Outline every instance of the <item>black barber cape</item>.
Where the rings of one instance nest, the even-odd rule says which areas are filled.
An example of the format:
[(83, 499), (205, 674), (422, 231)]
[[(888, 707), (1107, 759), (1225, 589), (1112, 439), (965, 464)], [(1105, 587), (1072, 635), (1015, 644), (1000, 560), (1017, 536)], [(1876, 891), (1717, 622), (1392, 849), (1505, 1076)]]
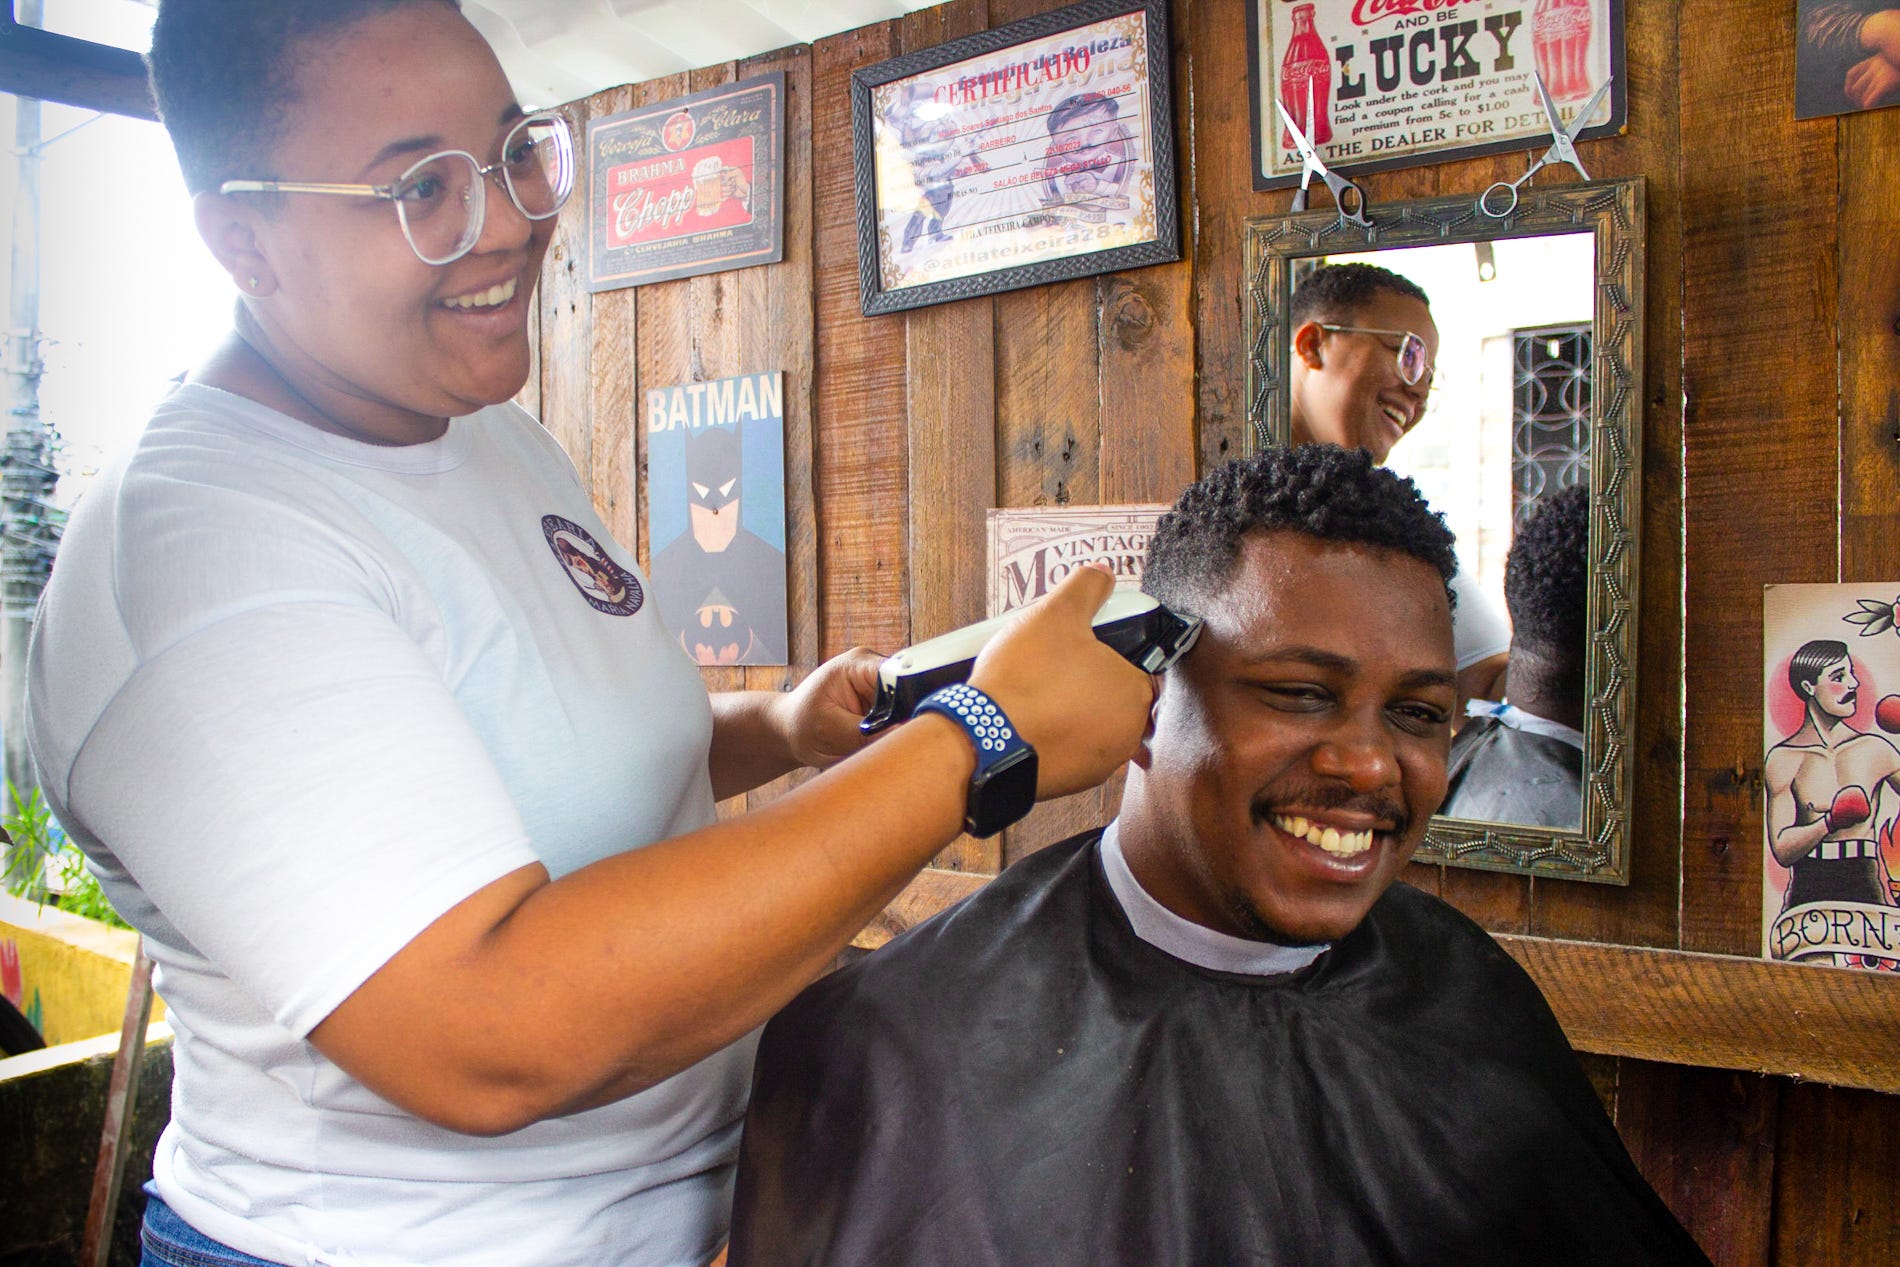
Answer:
[(764, 1031), (738, 1176), (731, 1267), (1094, 1267), (1568, 1264), (1614, 1267), (1708, 1262), (1637, 1171), (1535, 985), (1494, 941), (1445, 902), (1395, 884), (1362, 925), (1304, 971), (1256, 978), (1192, 967), (1137, 938), (1105, 880), (1094, 831), (1028, 857), (966, 902), (808, 988)]

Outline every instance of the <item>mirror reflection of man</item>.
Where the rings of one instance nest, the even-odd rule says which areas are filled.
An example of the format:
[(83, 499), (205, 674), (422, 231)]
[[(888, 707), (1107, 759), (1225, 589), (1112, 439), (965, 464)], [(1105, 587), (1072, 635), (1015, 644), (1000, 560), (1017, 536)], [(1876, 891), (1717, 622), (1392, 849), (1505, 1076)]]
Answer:
[(1576, 830), (1581, 828), (1588, 584), (1588, 489), (1580, 484), (1545, 497), (1518, 529), (1506, 559), (1505, 596), (1512, 629), (1508, 701), (1486, 707), (1486, 713), (1460, 730), (1452, 744), (1448, 790), (1442, 814), (1459, 818)]
[(1878, 823), (1893, 817), (1894, 804), (1886, 798), (1900, 792), (1900, 751), (1883, 736), (1852, 725), (1861, 686), (1844, 642), (1814, 639), (1797, 650), (1788, 667), (1788, 683), (1805, 706), (1805, 721), (1795, 733), (1770, 749), (1765, 762), (1770, 847), (1776, 860), (1791, 871), (1783, 910), (1814, 902), (1856, 902), (1880, 905), (1896, 904), (1878, 842)]
[[(1366, 450), (1380, 464), (1424, 416), (1440, 341), (1425, 291), (1409, 279), (1373, 264), (1351, 263), (1319, 267), (1295, 289), (1289, 305), (1290, 356), (1289, 415), (1291, 440), (1294, 444), (1319, 442)], [(1461, 572), (1453, 580), (1457, 603), (1454, 626), (1460, 699), (1497, 699), (1507, 661), (1510, 630), (1502, 615), (1473, 580)]]
[(1442, 798), (1454, 695), (1448, 582), (1454, 568), (1451, 535), (1410, 484), (1357, 452), (1312, 445), (1270, 450), (1217, 470), (1185, 492), (1153, 536), (1143, 587), (1170, 606), (1205, 619), (1197, 645), (1162, 679), (1148, 734), (1129, 772), (1116, 822), (1029, 855), (968, 901), (810, 987), (764, 1032), (737, 1182), (732, 1267), (834, 1264), (1341, 1267), (1367, 1264), (1706, 1265), (1706, 1260), (1635, 1169), (1535, 984), (1481, 929), (1439, 899), (1395, 882)]
[(663, 623), (696, 662), (703, 665), (782, 664), (786, 661), (785, 553), (742, 526), (743, 447), (737, 430), (709, 425), (687, 435), (685, 447), (689, 529), (656, 553), (652, 565), (653, 592)]

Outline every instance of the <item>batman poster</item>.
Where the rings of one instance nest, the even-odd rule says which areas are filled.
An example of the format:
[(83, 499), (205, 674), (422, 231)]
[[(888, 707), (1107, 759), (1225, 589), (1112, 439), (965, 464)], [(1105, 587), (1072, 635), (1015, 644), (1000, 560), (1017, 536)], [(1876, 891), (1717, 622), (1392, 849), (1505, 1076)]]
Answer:
[(670, 633), (697, 664), (712, 666), (787, 664), (786, 575), (784, 515), (783, 374), (771, 372), (652, 390), (645, 394), (648, 465), (648, 539), (652, 546), (650, 577), (658, 613)]

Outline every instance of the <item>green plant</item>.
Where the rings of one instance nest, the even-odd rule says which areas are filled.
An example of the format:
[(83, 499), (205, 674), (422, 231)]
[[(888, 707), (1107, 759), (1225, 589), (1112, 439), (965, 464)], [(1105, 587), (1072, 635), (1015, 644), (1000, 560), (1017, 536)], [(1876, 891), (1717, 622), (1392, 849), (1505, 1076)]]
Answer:
[(10, 810), (0, 823), (11, 845), (0, 878), (9, 894), (120, 928), (130, 927), (110, 905), (96, 879), (86, 867), (84, 856), (61, 828), (37, 786), (23, 794), (10, 780), (6, 785)]
[(10, 811), (0, 822), (9, 841), (5, 870), (0, 875), (8, 893), (43, 904), (53, 897), (47, 882), (48, 861), (64, 844), (64, 838), (38, 788), (33, 788), (24, 799), (16, 787), (9, 782), (7, 788)]

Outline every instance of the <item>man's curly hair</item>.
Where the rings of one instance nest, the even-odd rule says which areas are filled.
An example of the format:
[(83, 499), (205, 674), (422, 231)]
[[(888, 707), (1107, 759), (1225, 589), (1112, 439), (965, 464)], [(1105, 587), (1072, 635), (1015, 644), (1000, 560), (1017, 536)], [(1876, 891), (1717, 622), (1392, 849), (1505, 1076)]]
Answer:
[(1289, 302), (1289, 329), (1296, 330), (1308, 320), (1336, 323), (1350, 323), (1382, 292), (1393, 292), (1430, 306), (1429, 297), (1421, 287), (1409, 279), (1379, 266), (1362, 263), (1321, 266), (1298, 285)]
[(1424, 500), (1411, 480), (1375, 464), (1365, 451), (1320, 443), (1270, 449), (1223, 465), (1188, 488), (1158, 523), (1144, 570), (1143, 589), (1164, 604), (1186, 614), (1201, 615), (1233, 575), (1243, 537), (1251, 533), (1290, 529), (1324, 541), (1365, 545), (1404, 554), (1430, 566), (1445, 583), (1448, 600), (1456, 604), (1449, 584), (1456, 571), (1453, 534)]
[(1585, 651), (1588, 639), (1588, 487), (1579, 484), (1542, 498), (1516, 532), (1506, 559), (1504, 591), (1511, 622), (1513, 657), (1527, 650), (1539, 659), (1555, 689), (1581, 694), (1584, 684)]
[(459, 0), (161, 0), (146, 61), (156, 105), (176, 151), (188, 190), (194, 194), (216, 189), (227, 179), (285, 178), (269, 170), (269, 153), (281, 136), (297, 96), (295, 72), (305, 42), (341, 31), (361, 19), (416, 3), (442, 3), (460, 10)]
[(1543, 648), (1576, 649), (1579, 653), (1587, 638), (1588, 538), (1588, 489), (1580, 484), (1543, 497), (1517, 529), (1506, 559), (1504, 590), (1516, 641)]

